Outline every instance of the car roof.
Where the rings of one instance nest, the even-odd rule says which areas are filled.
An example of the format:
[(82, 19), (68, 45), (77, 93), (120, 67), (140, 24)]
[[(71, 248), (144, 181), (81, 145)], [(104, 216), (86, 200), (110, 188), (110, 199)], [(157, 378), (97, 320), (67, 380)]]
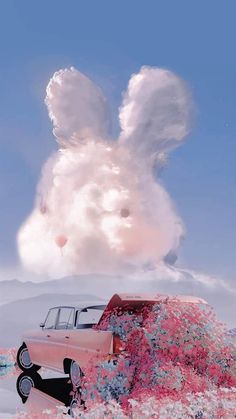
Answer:
[(157, 302), (162, 301), (166, 301), (166, 300), (175, 302), (179, 302), (198, 303), (196, 304), (202, 303), (207, 304), (207, 302), (201, 298), (193, 296), (180, 295), (176, 295), (154, 294), (138, 294), (122, 293), (120, 294), (116, 294), (112, 297), (118, 296), (122, 301), (155, 301)]
[(78, 306), (76, 305), (61, 305), (52, 307), (48, 310), (54, 309), (65, 308), (69, 308), (77, 310), (82, 310), (86, 308), (89, 309), (103, 309), (103, 311), (106, 307), (107, 305), (106, 303), (104, 304), (92, 304), (86, 305), (86, 304)]
[(201, 298), (192, 296), (180, 295), (176, 295), (170, 296), (172, 295), (156, 294), (141, 294), (137, 293), (133, 294), (129, 293), (123, 293), (119, 294), (114, 294), (107, 306), (108, 311), (114, 307), (126, 305), (128, 303), (132, 303), (132, 305), (139, 305), (139, 303), (148, 303), (163, 302), (186, 303), (203, 304), (207, 304), (207, 302)]

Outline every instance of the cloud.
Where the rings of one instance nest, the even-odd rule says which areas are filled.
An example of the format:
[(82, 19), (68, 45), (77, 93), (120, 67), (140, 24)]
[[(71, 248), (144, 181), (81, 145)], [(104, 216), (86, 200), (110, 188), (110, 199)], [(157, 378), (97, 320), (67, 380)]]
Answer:
[(184, 227), (167, 192), (154, 175), (154, 165), (157, 172), (165, 163), (167, 153), (183, 141), (189, 131), (192, 103), (189, 92), (181, 79), (169, 71), (155, 68), (143, 67), (137, 75), (132, 75), (120, 109), (121, 133), (117, 141), (111, 141), (108, 136), (109, 123), (106, 110), (106, 102), (100, 89), (84, 75), (74, 68), (59, 71), (54, 74), (47, 87), (46, 101), (59, 149), (44, 165), (41, 179), (38, 186), (35, 208), (20, 229), (18, 236), (19, 254), (24, 267), (38, 274), (43, 274), (55, 277), (92, 272), (101, 273), (130, 273), (153, 266), (165, 259), (174, 261), (180, 244), (184, 235)]
[(89, 136), (105, 138), (108, 134), (109, 124), (109, 120), (106, 100), (100, 88), (93, 83), (92, 81), (79, 71), (72, 67), (72, 68), (55, 72), (46, 89), (46, 95), (45, 102), (48, 108), (49, 116), (52, 121), (54, 127), (53, 132), (58, 141), (61, 146), (81, 142)]
[(190, 94), (185, 84), (180, 78), (170, 71), (160, 68), (142, 67), (139, 73), (132, 75), (120, 109), (119, 117), (121, 128), (120, 141), (132, 149), (135, 153), (139, 152), (141, 155), (155, 153), (166, 152), (180, 144), (189, 132), (193, 106)]

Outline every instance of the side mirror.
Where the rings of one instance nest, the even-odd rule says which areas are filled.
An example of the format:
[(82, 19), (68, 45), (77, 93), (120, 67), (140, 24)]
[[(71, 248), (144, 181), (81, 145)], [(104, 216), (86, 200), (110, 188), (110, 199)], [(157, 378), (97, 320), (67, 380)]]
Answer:
[(44, 328), (45, 324), (46, 323), (40, 323), (40, 327), (43, 328)]

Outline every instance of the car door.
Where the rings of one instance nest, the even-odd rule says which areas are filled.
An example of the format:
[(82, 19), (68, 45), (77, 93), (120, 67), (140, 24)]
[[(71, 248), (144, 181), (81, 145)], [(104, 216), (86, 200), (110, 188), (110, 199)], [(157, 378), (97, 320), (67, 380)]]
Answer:
[(51, 365), (53, 360), (52, 343), (53, 333), (55, 329), (57, 323), (59, 308), (51, 308), (48, 313), (44, 325), (41, 330), (36, 331), (31, 334), (29, 341), (26, 340), (26, 344), (27, 344), (32, 362), (38, 365), (47, 367)]
[(76, 361), (77, 361), (82, 369), (93, 359), (98, 359), (103, 357), (107, 355), (112, 352), (112, 345), (113, 339), (112, 332), (108, 331), (95, 330), (92, 326), (97, 323), (102, 314), (102, 310), (99, 314), (97, 310), (86, 308), (78, 312), (76, 327), (69, 331), (69, 336), (67, 350), (67, 357)]
[(59, 310), (56, 325), (54, 330), (52, 330), (50, 340), (50, 346), (52, 353), (52, 357), (50, 357), (51, 367), (62, 372), (64, 371), (63, 362), (67, 355), (67, 347), (68, 341), (70, 337), (70, 331), (74, 325), (74, 317), (75, 309), (72, 307), (60, 307)]

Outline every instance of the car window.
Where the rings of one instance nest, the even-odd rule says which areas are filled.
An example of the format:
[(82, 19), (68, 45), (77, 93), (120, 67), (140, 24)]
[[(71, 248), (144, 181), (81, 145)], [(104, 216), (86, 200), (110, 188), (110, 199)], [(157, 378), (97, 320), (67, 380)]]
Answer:
[(56, 329), (69, 329), (73, 328), (74, 316), (74, 309), (65, 307), (66, 308), (60, 308), (58, 320), (57, 324)]
[(44, 329), (54, 329), (56, 324), (57, 319), (58, 309), (54, 308), (56, 309), (50, 309), (45, 322)]
[(78, 316), (77, 323), (77, 328), (79, 328), (79, 325), (91, 325), (91, 326), (98, 323), (102, 315), (104, 310), (102, 309), (98, 309), (88, 308), (81, 311)]

